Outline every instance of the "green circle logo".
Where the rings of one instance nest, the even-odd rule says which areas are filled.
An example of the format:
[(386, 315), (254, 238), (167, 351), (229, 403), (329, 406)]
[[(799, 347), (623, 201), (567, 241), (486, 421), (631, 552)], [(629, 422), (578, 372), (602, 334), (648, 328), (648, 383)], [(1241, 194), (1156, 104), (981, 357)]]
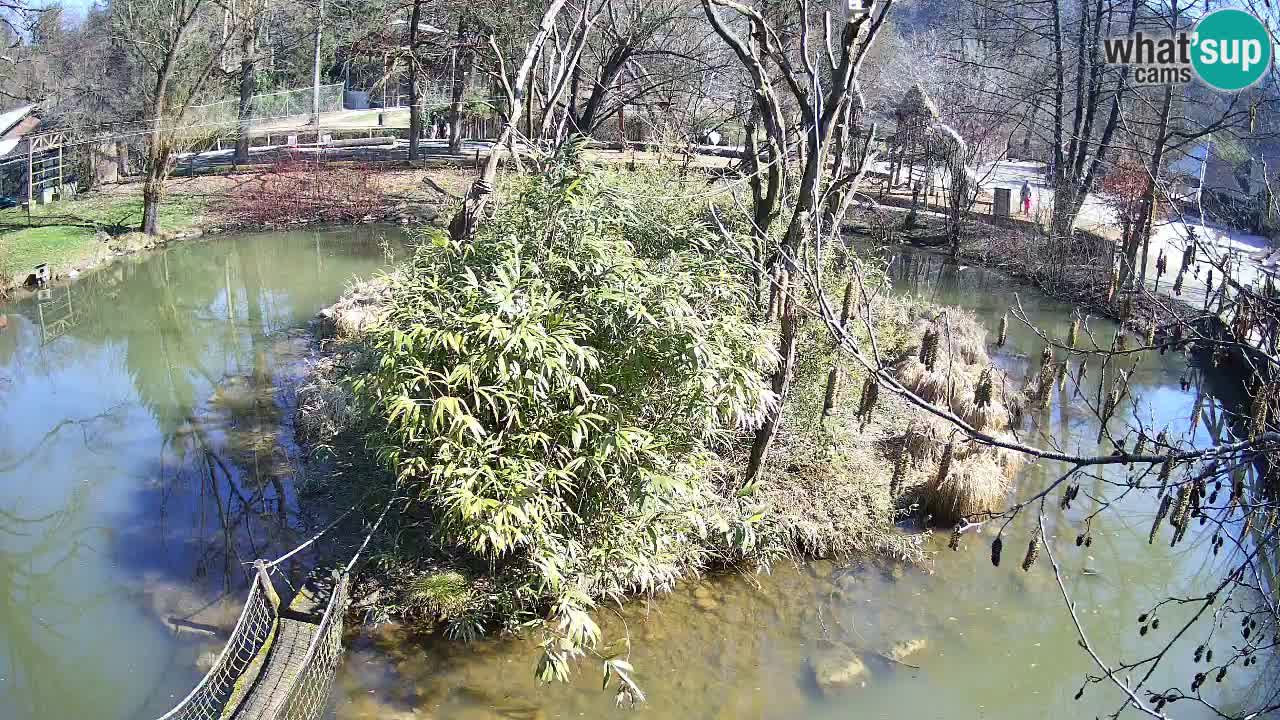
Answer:
[(1193, 41), (1192, 64), (1200, 79), (1211, 87), (1224, 91), (1238, 91), (1249, 87), (1258, 82), (1272, 62), (1272, 43), (1267, 29), (1259, 19), (1243, 10), (1223, 9), (1208, 14), (1197, 24)]

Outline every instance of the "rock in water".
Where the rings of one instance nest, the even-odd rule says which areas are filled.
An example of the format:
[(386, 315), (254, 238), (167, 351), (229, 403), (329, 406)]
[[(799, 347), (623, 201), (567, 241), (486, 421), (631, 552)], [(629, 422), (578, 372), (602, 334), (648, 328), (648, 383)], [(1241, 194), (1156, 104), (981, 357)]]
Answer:
[(868, 675), (868, 668), (856, 652), (847, 648), (835, 648), (809, 660), (815, 677), (815, 682), (825, 694), (858, 684)]
[(927, 646), (927, 640), (924, 638), (912, 638), (914, 639), (903, 640), (894, 644), (885, 655), (895, 661), (901, 662), (911, 656), (924, 650)]

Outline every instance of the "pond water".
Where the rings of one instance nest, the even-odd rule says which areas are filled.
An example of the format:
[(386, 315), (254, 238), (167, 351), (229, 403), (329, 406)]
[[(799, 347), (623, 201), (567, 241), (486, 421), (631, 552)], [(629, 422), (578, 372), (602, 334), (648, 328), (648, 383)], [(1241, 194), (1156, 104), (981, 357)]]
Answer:
[[(340, 675), (337, 717), (343, 720), (415, 718), (676, 718), (685, 719), (770, 718), (1039, 718), (1064, 720), (1109, 715), (1124, 704), (1115, 687), (1092, 685), (1080, 701), (1072, 700), (1087, 673), (1097, 673), (1087, 655), (1077, 647), (1078, 636), (1045, 555), (1029, 573), (1018, 569), (1032, 528), (1029, 516), (1007, 531), (1002, 567), (991, 567), (988, 546), (994, 532), (966, 536), (958, 553), (948, 551), (945, 531), (929, 540), (930, 561), (923, 567), (906, 567), (883, 561), (782, 565), (768, 575), (718, 577), (684, 585), (671, 595), (599, 612), (605, 640), (631, 637), (630, 659), (649, 702), (636, 711), (615, 708), (611, 694), (602, 692), (598, 665), (583, 662), (572, 685), (539, 686), (533, 677), (539, 650), (531, 639), (509, 638), (462, 645), (434, 637), (414, 637), (391, 628), (354, 637)], [(1092, 523), (1092, 546), (1077, 549), (1075, 539), (1092, 503), (1077, 501), (1071, 511), (1058, 510), (1056, 494), (1046, 515), (1066, 584), (1090, 642), (1106, 658), (1136, 659), (1166, 640), (1184, 614), (1176, 609), (1161, 610), (1162, 629), (1140, 638), (1136, 614), (1174, 589), (1191, 593), (1216, 580), (1219, 561), (1191, 537), (1172, 551), (1166, 541), (1147, 545), (1153, 509), (1148, 500), (1124, 502)], [(993, 273), (947, 265), (935, 254), (889, 251), (894, 289), (973, 311), (987, 323), (992, 339), (1000, 316), (1020, 300), (1029, 319), (1050, 333), (1065, 338), (1072, 309)], [(1134, 397), (1116, 415), (1137, 412), (1176, 435), (1186, 432), (1201, 377), (1178, 356), (1149, 354), (1133, 374)], [(1038, 421), (1042, 442), (1051, 437), (1067, 450), (1097, 451), (1097, 425), (1080, 400), (1069, 395)], [(835, 648), (859, 650), (869, 669), (864, 684), (826, 695), (814, 683), (813, 664), (845, 652)], [(1037, 362), (1043, 344), (1029, 328), (1012, 322), (1007, 346), (991, 350), (998, 364), (1019, 379)], [(1189, 686), (1196, 641), (1181, 645), (1155, 677), (1152, 687)], [(1244, 703), (1262, 688), (1261, 673), (1241, 671), (1206, 689), (1206, 695)], [(1023, 496), (1063, 471), (1053, 462), (1026, 466), (1019, 481)], [(1218, 402), (1210, 394), (1203, 398), (1209, 419), (1197, 428), (1198, 443), (1223, 430)], [(915, 668), (885, 661), (880, 655), (900, 641), (923, 641), (925, 647), (905, 660)], [(1185, 701), (1168, 708), (1181, 718), (1213, 717), (1212, 711)], [(1115, 326), (1095, 319), (1090, 324), (1108, 342)], [(1084, 485), (1082, 496), (1106, 491), (1101, 479)], [(1184, 376), (1194, 384), (1190, 393), (1180, 389)], [(1100, 377), (1085, 380), (1094, 393)], [(1103, 476), (1123, 479), (1122, 468)]]
[(319, 309), (335, 300), (349, 280), (386, 264), (379, 238), (397, 231), (368, 229), (217, 238), (121, 261), (67, 285), (0, 307), (0, 527), (0, 718), (7, 720), (136, 720), (157, 717), (191, 689), (219, 641), (202, 626), (230, 627), (243, 599), (246, 571), (242, 563), (288, 546), (310, 521), (299, 509), (295, 492), (296, 449), (289, 440), (290, 378), (309, 349), (304, 327)]
[[(228, 626), (238, 612), (247, 574), (243, 563), (290, 547), (317, 522), (298, 501), (299, 463), (291, 435), (291, 386), (310, 349), (304, 326), (347, 282), (384, 264), (380, 230), (284, 233), (216, 239), (125, 261), (49, 293), (1, 308), (0, 347), (0, 719), (155, 718), (191, 688), (219, 639), (201, 628)], [(381, 627), (352, 635), (333, 701), (336, 718), (868, 718), (1077, 718), (1110, 713), (1122, 703), (1115, 689), (1092, 687), (1079, 703), (1071, 700), (1089, 666), (1046, 563), (1025, 574), (1017, 568), (1030, 526), (1024, 521), (1012, 529), (1001, 569), (988, 563), (988, 536), (967, 536), (958, 554), (945, 549), (945, 535), (930, 540), (931, 561), (919, 568), (880, 561), (779, 566), (769, 575), (710, 578), (659, 598), (600, 613), (606, 638), (632, 637), (631, 661), (650, 702), (635, 712), (619, 710), (600, 688), (597, 667), (584, 663), (573, 685), (538, 687), (533, 678), (537, 647), (527, 639), (509, 638), (462, 644)], [(1177, 624), (1178, 611), (1162, 611), (1163, 631), (1140, 639), (1134, 610), (1176, 588), (1214, 578), (1215, 561), (1195, 544), (1147, 546), (1150, 505), (1124, 505), (1094, 522), (1092, 547), (1078, 550), (1073, 542), (1088, 503), (1062, 513), (1054, 503), (1048, 519), (1057, 537), (1054, 547), (1089, 638), (1106, 657), (1137, 657)], [(993, 325), (1014, 299), (1014, 285), (998, 275), (942, 265), (935, 256), (908, 253), (891, 265), (896, 288), (973, 310)], [(1135, 374), (1136, 411), (1184, 432), (1197, 392), (1180, 390), (1180, 378), (1200, 379), (1178, 357), (1150, 355)], [(839, 646), (863, 651), (870, 670), (864, 685), (826, 696), (814, 684), (811, 665)], [(1067, 448), (1093, 449), (1098, 431), (1077, 399), (1057, 404), (1040, 425)], [(996, 360), (1015, 377), (1025, 372), (1041, 348), (1032, 332), (1015, 324)], [(1070, 308), (1023, 290), (1020, 300), (1033, 320), (1052, 333), (1065, 334)], [(923, 640), (925, 647), (897, 666), (875, 656), (900, 640)], [(1220, 687), (1242, 703), (1255, 689), (1256, 676), (1237, 671)], [(1026, 467), (1023, 488), (1033, 487), (1058, 469), (1047, 463)], [(1185, 685), (1192, 668), (1189, 646), (1167, 666)], [(1200, 441), (1218, 424), (1218, 407), (1210, 395)], [(1180, 702), (1178, 717), (1208, 716), (1204, 708)], [(299, 555), (291, 573), (305, 572), (307, 558)]]

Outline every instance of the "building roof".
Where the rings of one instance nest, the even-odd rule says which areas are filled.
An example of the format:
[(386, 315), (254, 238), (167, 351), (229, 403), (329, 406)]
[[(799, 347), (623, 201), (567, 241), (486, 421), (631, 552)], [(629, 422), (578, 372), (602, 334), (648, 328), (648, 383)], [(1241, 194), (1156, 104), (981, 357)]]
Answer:
[(36, 111), (36, 105), (29, 104), (0, 114), (0, 137), (3, 137), (17, 126), (30, 115)]

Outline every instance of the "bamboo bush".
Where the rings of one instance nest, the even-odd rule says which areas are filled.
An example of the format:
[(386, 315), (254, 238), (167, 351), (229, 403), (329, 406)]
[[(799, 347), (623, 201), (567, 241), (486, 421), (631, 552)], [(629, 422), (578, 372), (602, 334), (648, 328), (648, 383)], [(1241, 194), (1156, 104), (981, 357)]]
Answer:
[[(514, 626), (548, 607), (575, 648), (591, 647), (599, 637), (588, 611), (600, 600), (669, 589), (681, 574), (715, 560), (729, 562), (754, 548), (762, 515), (748, 500), (716, 493), (726, 472), (719, 453), (741, 429), (753, 427), (772, 398), (764, 375), (776, 360), (760, 328), (746, 319), (742, 276), (720, 258), (711, 236), (689, 208), (669, 207), (645, 192), (624, 192), (606, 177), (566, 168), (563, 172), (512, 181), (511, 200), (466, 244), (434, 233), (418, 247), (410, 263), (389, 278), (392, 290), (379, 322), (364, 335), (379, 362), (353, 382), (379, 456), (432, 529), (422, 546), (439, 545), (463, 562), (487, 567), (503, 580), (503, 622)], [(550, 669), (561, 667), (567, 656), (553, 645), (548, 648)]]

